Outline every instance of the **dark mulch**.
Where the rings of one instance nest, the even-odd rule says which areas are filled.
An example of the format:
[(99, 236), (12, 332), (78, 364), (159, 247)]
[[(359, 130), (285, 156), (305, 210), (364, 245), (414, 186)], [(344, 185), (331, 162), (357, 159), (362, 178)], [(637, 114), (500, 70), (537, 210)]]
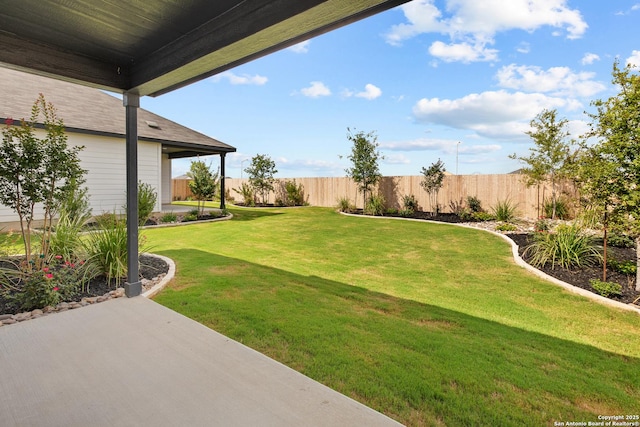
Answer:
[[(537, 268), (547, 274), (558, 279), (575, 286), (596, 293), (589, 283), (593, 279), (603, 280), (603, 266), (601, 265), (571, 269), (562, 268), (557, 266), (553, 268), (549, 265)], [(635, 290), (635, 276), (629, 276), (607, 268), (607, 282), (615, 282), (622, 285), (622, 295), (609, 297), (610, 299), (626, 303), (630, 303), (640, 297), (640, 292)], [(634, 248), (627, 248), (607, 247), (607, 256), (609, 260), (613, 259), (619, 262), (630, 261), (636, 262), (636, 252)], [(507, 234), (519, 247), (519, 253), (523, 260), (528, 262), (530, 258), (525, 252), (526, 247), (532, 243), (534, 238), (533, 234)]]
[[(160, 274), (166, 274), (169, 269), (169, 265), (161, 259), (153, 256), (143, 254), (139, 256), (140, 266), (139, 272), (142, 279), (152, 279)], [(67, 302), (78, 301), (85, 297), (92, 297), (101, 296), (108, 292), (116, 289), (117, 285), (115, 281), (108, 281), (106, 277), (101, 276), (95, 278), (90, 281), (86, 292), (80, 292)], [(11, 309), (8, 303), (0, 292), (0, 314), (15, 314), (20, 310)], [(4, 267), (10, 266), (11, 264), (4, 263)], [(124, 279), (122, 279), (120, 286), (124, 285)]]

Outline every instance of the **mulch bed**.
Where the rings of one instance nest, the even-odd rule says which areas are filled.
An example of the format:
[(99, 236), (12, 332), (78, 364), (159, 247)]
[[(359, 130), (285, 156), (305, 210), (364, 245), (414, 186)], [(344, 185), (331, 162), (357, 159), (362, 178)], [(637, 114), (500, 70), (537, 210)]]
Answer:
[[(165, 274), (169, 271), (169, 266), (166, 262), (159, 258), (152, 256), (141, 254), (139, 257), (140, 265), (139, 272), (142, 279), (152, 279), (161, 274)], [(103, 275), (90, 280), (87, 292), (81, 292), (77, 294), (70, 300), (65, 302), (81, 301), (84, 297), (97, 297), (114, 290), (118, 287), (115, 281), (109, 281)], [(0, 292), (0, 314), (16, 314), (20, 310), (13, 310), (7, 307), (7, 303)], [(121, 282), (121, 287), (124, 283), (124, 278)], [(5, 267), (9, 266), (5, 262)]]

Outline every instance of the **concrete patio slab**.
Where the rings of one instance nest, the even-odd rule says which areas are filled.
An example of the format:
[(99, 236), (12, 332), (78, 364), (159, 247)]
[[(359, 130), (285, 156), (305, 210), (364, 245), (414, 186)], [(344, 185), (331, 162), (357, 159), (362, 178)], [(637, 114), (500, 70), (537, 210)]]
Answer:
[(13, 325), (0, 327), (0, 426), (332, 426), (398, 426), (395, 421), (302, 375), (279, 363), (194, 321), (142, 297), (122, 298)]

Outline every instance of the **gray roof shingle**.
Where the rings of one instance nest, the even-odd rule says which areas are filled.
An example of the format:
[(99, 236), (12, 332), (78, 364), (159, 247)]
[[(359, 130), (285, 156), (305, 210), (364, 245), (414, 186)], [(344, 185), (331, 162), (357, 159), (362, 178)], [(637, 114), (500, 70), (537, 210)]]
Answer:
[[(65, 126), (70, 133), (74, 131), (125, 137), (125, 113), (122, 100), (96, 89), (0, 67), (0, 117), (3, 121), (7, 118), (18, 120), (30, 117), (33, 104), (37, 99), (40, 93), (44, 94), (46, 100), (56, 107), (58, 117), (63, 119)], [(138, 111), (138, 136), (140, 140), (156, 141), (172, 147), (187, 149), (194, 152), (201, 150), (203, 154), (235, 152), (236, 148), (141, 108)], [(149, 123), (156, 124), (153, 128)]]

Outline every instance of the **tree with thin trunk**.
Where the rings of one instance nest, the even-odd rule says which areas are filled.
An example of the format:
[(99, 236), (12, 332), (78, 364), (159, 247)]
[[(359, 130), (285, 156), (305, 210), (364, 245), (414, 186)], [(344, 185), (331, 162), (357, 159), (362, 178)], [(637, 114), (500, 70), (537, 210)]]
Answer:
[(431, 210), (431, 216), (437, 216), (439, 208), (437, 202), (438, 195), (439, 191), (443, 185), (446, 170), (443, 162), (439, 158), (438, 161), (431, 164), (429, 168), (422, 167), (421, 172), (423, 177), (420, 183), (421, 187), (427, 192), (429, 198)]
[(519, 157), (514, 154), (508, 157), (521, 161), (527, 165), (521, 171), (527, 177), (526, 186), (539, 185), (548, 179), (551, 183), (552, 195), (552, 219), (556, 218), (557, 185), (559, 180), (564, 177), (567, 171), (568, 161), (571, 155), (570, 144), (567, 140), (569, 133), (566, 129), (568, 123), (566, 119), (558, 119), (556, 110), (549, 110), (545, 109), (530, 122), (531, 130), (525, 133), (532, 138), (535, 145), (530, 149), (531, 153), (526, 157)]
[(378, 161), (383, 158), (378, 149), (377, 136), (374, 131), (368, 133), (360, 132), (354, 133), (348, 128), (347, 139), (353, 143), (352, 150), (348, 158), (352, 162), (352, 166), (346, 170), (347, 176), (354, 180), (358, 185), (358, 189), (363, 193), (363, 208), (366, 208), (367, 202), (367, 195), (371, 190), (372, 187), (378, 183), (382, 176), (379, 170)]
[(249, 184), (254, 188), (256, 192), (262, 196), (262, 203), (267, 204), (269, 193), (274, 190), (274, 186), (275, 180), (274, 175), (278, 172), (275, 168), (275, 162), (267, 155), (258, 154), (251, 159), (251, 164), (244, 171), (249, 175)]
[[(619, 92), (606, 100), (597, 100), (591, 104), (596, 107), (597, 112), (589, 115), (592, 120), (590, 132), (584, 137), (597, 139), (598, 143), (591, 148), (591, 156), (597, 159), (595, 163), (601, 172), (594, 168), (589, 168), (583, 176), (587, 184), (582, 191), (595, 200), (599, 200), (609, 223), (614, 227), (633, 237), (636, 243), (637, 265), (640, 267), (640, 76), (636, 67), (628, 65), (622, 69), (617, 61), (614, 62), (612, 83), (619, 88)], [(640, 291), (640, 268), (637, 269), (636, 282), (636, 290)]]
[(205, 201), (213, 199), (218, 190), (219, 182), (219, 173), (214, 173), (211, 171), (211, 167), (201, 160), (191, 161), (190, 168), (186, 175), (191, 179), (188, 183), (190, 189), (198, 203), (198, 215), (200, 216), (204, 215), (204, 211)]

